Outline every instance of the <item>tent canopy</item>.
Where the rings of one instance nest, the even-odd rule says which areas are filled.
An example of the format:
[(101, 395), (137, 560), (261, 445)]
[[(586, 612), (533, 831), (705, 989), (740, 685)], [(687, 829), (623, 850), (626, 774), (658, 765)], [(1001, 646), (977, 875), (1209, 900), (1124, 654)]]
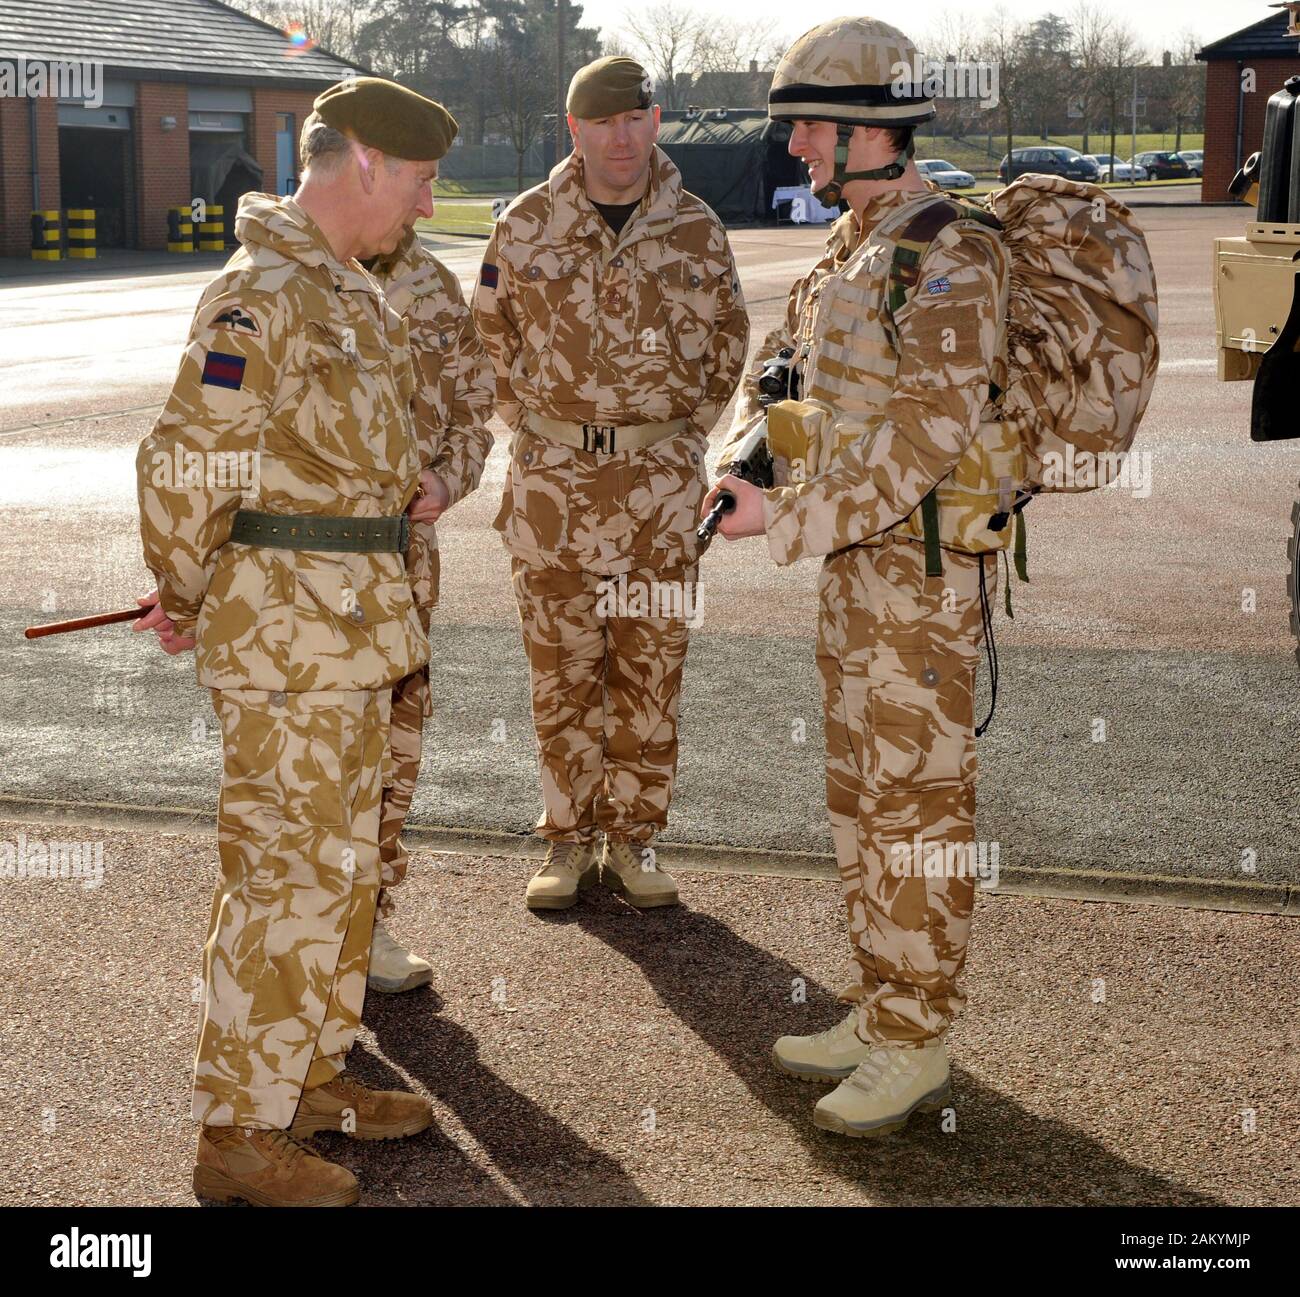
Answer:
[(685, 188), (707, 202), (725, 223), (773, 220), (772, 193), (777, 186), (806, 183), (802, 165), (785, 150), (791, 133), (788, 123), (771, 121), (762, 109), (696, 109), (662, 111), (659, 144), (681, 171)]

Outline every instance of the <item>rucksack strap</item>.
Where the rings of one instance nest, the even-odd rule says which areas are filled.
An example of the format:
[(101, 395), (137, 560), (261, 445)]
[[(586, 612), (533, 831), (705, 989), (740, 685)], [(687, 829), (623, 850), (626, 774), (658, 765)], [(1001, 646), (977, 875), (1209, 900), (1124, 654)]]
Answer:
[[(996, 231), (1002, 231), (1002, 224), (994, 214), (972, 205), (937, 195), (934, 200), (910, 218), (896, 237), (888, 280), (887, 302), (891, 323), (919, 282), (920, 266), (931, 245), (941, 232), (956, 221), (972, 219)], [(921, 505), (927, 576), (941, 576), (943, 571), (940, 544), (937, 496), (933, 488), (922, 500)], [(992, 394), (997, 386), (991, 384), (990, 399), (996, 399)], [(1023, 521), (1018, 536), (1023, 535)], [(1020, 571), (1021, 561), (1018, 557), (1017, 564)]]

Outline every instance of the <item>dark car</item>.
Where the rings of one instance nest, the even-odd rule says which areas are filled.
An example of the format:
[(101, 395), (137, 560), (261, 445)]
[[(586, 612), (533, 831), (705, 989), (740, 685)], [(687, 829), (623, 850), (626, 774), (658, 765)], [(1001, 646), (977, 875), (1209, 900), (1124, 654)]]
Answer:
[(1192, 173), (1186, 161), (1176, 153), (1165, 151), (1152, 151), (1137, 154), (1133, 161), (1144, 168), (1150, 178), (1158, 180), (1191, 178)]
[(999, 177), (1004, 183), (1028, 173), (1055, 175), (1076, 181), (1095, 182), (1100, 179), (1100, 169), (1077, 150), (1063, 146), (1043, 146), (1013, 150), (1010, 156), (1010, 170), (1008, 166), (1008, 159), (1005, 155), (999, 166)]

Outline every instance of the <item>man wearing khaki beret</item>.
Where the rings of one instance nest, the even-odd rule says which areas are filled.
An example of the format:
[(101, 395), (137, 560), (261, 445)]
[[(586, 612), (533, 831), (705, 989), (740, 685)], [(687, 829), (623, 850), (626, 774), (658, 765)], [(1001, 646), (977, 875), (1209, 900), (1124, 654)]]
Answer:
[[(677, 903), (676, 882), (656, 865), (651, 841), (666, 823), (677, 760), (677, 715), (688, 630), (698, 608), (696, 518), (705, 490), (707, 436), (739, 383), (749, 328), (726, 230), (706, 204), (683, 189), (678, 169), (655, 144), (660, 116), (648, 74), (630, 58), (600, 59), (575, 73), (566, 100), (574, 152), (502, 214), (488, 247), (474, 300), (475, 320), (497, 374), (497, 410), (514, 431), (508, 480), (497, 524), (509, 552), (531, 674), (544, 808), (536, 830), (548, 843), (546, 862), (527, 887), (526, 902), (534, 910), (571, 907), (581, 890), (600, 880), (641, 908)], [(595, 856), (599, 833), (605, 834), (603, 858)]]
[[(428, 661), (428, 645), (402, 559), (422, 462), (411, 413), (414, 384), (405, 327), (359, 260), (393, 252), (415, 219), (432, 211), (431, 178), (455, 128), (442, 106), (389, 82), (366, 77), (332, 86), (318, 98), (301, 142), (306, 174), (294, 198), (246, 194), (235, 227), (242, 246), (201, 298), (170, 397), (137, 458), (144, 560), (157, 579), (156, 607), (142, 620), (169, 654), (197, 647), (198, 682), (210, 688), (222, 730), (224, 767), (218, 822), (220, 869), (204, 957), (204, 996), (191, 1110), (201, 1126), (193, 1184), (197, 1195), (264, 1205), (342, 1205), (358, 1200), (357, 1179), (301, 1141), (319, 1130), (378, 1140), (413, 1134), (431, 1124), (431, 1105), (417, 1095), (366, 1089), (343, 1071), (362, 1011), (380, 871), (380, 806), (393, 686)], [(250, 471), (216, 471), (178, 481), (165, 469), (184, 453)]]

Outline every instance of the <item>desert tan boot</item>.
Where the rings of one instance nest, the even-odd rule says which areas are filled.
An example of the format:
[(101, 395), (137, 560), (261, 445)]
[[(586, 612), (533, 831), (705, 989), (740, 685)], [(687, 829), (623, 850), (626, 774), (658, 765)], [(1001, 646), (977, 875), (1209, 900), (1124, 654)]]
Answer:
[(418, 1134), (433, 1123), (432, 1105), (423, 1097), (405, 1092), (370, 1089), (343, 1072), (327, 1083), (302, 1092), (297, 1112), (289, 1130), (295, 1136), (305, 1136), (324, 1131), (339, 1132), (361, 1140), (387, 1140)]
[(597, 881), (599, 868), (594, 859), (593, 844), (553, 842), (549, 845), (545, 863), (529, 882), (526, 893), (526, 906), (531, 909), (566, 909), (576, 904), (580, 893), (590, 889)]
[(648, 908), (678, 904), (679, 899), (677, 884), (670, 874), (658, 868), (651, 850), (647, 855), (647, 846), (606, 837), (600, 882), (623, 897), (636, 908)]
[(370, 989), (383, 993), (401, 993), (433, 982), (433, 970), (429, 963), (395, 942), (382, 920), (376, 918), (373, 931), (367, 984)]
[(359, 1201), (358, 1182), (349, 1170), (317, 1155), (312, 1149), (282, 1129), (204, 1126), (200, 1132), (192, 1185), (196, 1196), (217, 1201), (241, 1200), (256, 1206), (279, 1207), (313, 1207), (346, 1206)]
[(833, 1082), (847, 1078), (871, 1053), (873, 1046), (860, 1041), (855, 1030), (859, 1015), (856, 1006), (844, 1020), (819, 1034), (803, 1036), (783, 1036), (774, 1043), (772, 1058), (777, 1068), (803, 1080)]
[(814, 1110), (814, 1125), (851, 1137), (878, 1137), (900, 1130), (913, 1112), (939, 1110), (951, 1101), (948, 1060), (945, 1045), (941, 1041), (919, 1048), (875, 1047), (849, 1078), (820, 1100)]

